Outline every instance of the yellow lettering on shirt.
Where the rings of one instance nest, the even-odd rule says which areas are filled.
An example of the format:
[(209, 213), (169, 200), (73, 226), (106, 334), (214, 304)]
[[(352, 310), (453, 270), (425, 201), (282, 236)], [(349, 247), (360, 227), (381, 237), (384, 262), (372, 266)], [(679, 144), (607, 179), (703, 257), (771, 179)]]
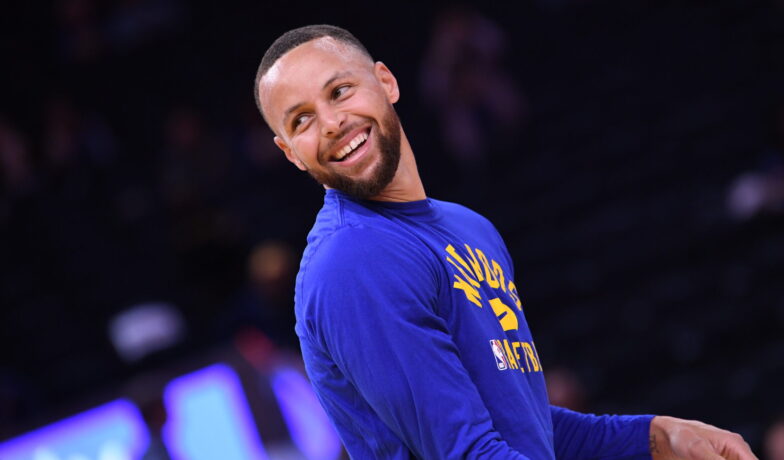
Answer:
[(522, 346), (524, 350), (528, 361), (529, 359), (533, 366), (533, 371), (536, 372), (540, 370), (539, 362), (530, 344), (526, 342), (521, 342), (521, 346)]
[(492, 262), (493, 274), (498, 278), (500, 285), (501, 289), (506, 293), (507, 289), (505, 282), (504, 274), (502, 269), (500, 265), (494, 260), (490, 261)]
[(531, 346), (532, 348), (538, 364), (539, 366), (540, 371), (543, 371), (543, 368), (541, 364), (541, 361), (538, 355), (538, 352), (535, 346), (534, 342), (531, 342)]
[(518, 320), (516, 315), (512, 309), (506, 305), (498, 298), (494, 298), (489, 300), (491, 306), (504, 331), (514, 330), (518, 330)]
[[(520, 363), (519, 366), (520, 370), (525, 374), (525, 370), (522, 364), (521, 360), (521, 356), (519, 352), (518, 353), (518, 348), (520, 348), (520, 342), (516, 341), (512, 343), (512, 347), (514, 355), (515, 356), (518, 363)], [(530, 366), (529, 368), (529, 373), (530, 371)]]
[(491, 288), (495, 289), (499, 288), (499, 283), (497, 279), (492, 272), (490, 268), (490, 264), (486, 256), (481, 250), (477, 249), (477, 255), (482, 263), (482, 265), (487, 283)]
[[(514, 303), (517, 310), (522, 312), (522, 303), (516, 286), (513, 280), (507, 279), (503, 269), (498, 262), (490, 258), (480, 249), (464, 244), (465, 253), (461, 254), (450, 244), (445, 249), (447, 254), (445, 258), (455, 269), (452, 273), (454, 278), (453, 287), (463, 292), (467, 299), (479, 308), (483, 307), (483, 293), (487, 295), (490, 306), (504, 332), (519, 330), (520, 324), (515, 309), (510, 306), (509, 300)], [(542, 368), (537, 351), (533, 342), (510, 341), (505, 338), (497, 340), (503, 343), (503, 351), (510, 369), (518, 369), (521, 373), (542, 372)], [(497, 297), (490, 295), (488, 288), (496, 290)], [(499, 291), (506, 294), (501, 295)]]
[[(457, 252), (454, 247), (450, 244), (445, 248), (448, 254), (452, 256), (465, 270), (473, 274), (475, 274), (466, 262)], [(454, 261), (447, 257), (447, 260), (451, 262), (454, 266), (460, 269)], [(464, 276), (468, 277), (465, 272), (461, 271)], [(479, 281), (471, 279), (475, 282)], [(479, 285), (477, 282), (476, 286), (478, 287)]]
[(459, 276), (455, 274), (454, 277), (456, 281), (452, 284), (454, 288), (459, 289), (463, 291), (467, 299), (482, 309), (481, 297), (479, 291), (471, 284), (464, 279)]
[[(476, 277), (479, 282), (484, 280), (482, 273), (480, 262), (477, 259), (472, 250), (470, 246), (466, 244), (464, 244), (468, 255), (467, 256), (468, 262), (471, 266), (471, 268)], [(477, 249), (477, 253), (480, 253), (481, 251)]]
[(451, 263), (462, 275), (469, 283), (475, 287), (481, 287), (480, 283), (470, 276), (459, 266), (454, 262), (451, 258), (447, 257), (447, 261)]
[(533, 342), (515, 341), (511, 342), (507, 339), (502, 339), (503, 347), (507, 360), (510, 369), (519, 369), (523, 374), (533, 372), (542, 372), (542, 367), (537, 354), (535, 346)]
[(503, 342), (505, 351), (509, 365), (511, 369), (519, 369), (518, 361), (513, 354), (510, 348), (508, 339), (504, 339)]
[[(483, 294), (489, 291), (481, 288), (484, 284), (487, 288), (503, 291), (513, 303), (518, 311), (522, 311), (522, 304), (514, 280), (507, 280), (503, 269), (498, 262), (489, 258), (480, 248), (473, 248), (464, 243), (465, 253), (460, 254), (452, 244), (445, 247), (446, 259), (455, 269), (453, 287), (463, 292), (467, 299), (479, 308), (483, 307)], [(541, 368), (535, 349), (525, 342), (513, 342), (510, 350), (509, 345), (505, 340), (506, 350), (511, 367), (519, 368), (523, 372), (538, 372)], [(500, 296), (488, 299), (491, 308), (504, 331), (519, 330), (520, 324), (516, 313)], [(523, 349), (522, 356), (517, 349)]]
[(509, 294), (512, 298), (513, 299), (518, 310), (522, 311), (522, 306), (516, 286), (514, 282), (510, 280), (508, 286), (508, 290)]

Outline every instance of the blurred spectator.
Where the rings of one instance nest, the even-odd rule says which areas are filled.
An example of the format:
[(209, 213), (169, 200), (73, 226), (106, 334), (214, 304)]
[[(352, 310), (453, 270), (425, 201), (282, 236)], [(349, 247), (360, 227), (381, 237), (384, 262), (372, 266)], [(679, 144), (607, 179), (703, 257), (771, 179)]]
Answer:
[(775, 421), (768, 429), (765, 434), (763, 442), (764, 455), (766, 460), (784, 460), (784, 415)]
[[(287, 161), (284, 154), (273, 142), (274, 134), (262, 119), (253, 100), (249, 99), (238, 111), (239, 118), (226, 133), (232, 162), (231, 183), (232, 196), (227, 211), (239, 222), (246, 241), (250, 243), (267, 238), (285, 238), (303, 231), (312, 219), (311, 208), (303, 207), (303, 198), (298, 191), (305, 187), (321, 188), (308, 175), (304, 175)], [(284, 196), (279, 195), (281, 190), (295, 191)], [(316, 196), (315, 204), (321, 200)]]
[(551, 404), (580, 412), (585, 412), (588, 408), (586, 402), (586, 392), (584, 387), (578, 376), (571, 370), (565, 367), (560, 366), (556, 366), (545, 371), (545, 379), (548, 396)]
[(166, 218), (170, 244), (175, 252), (179, 270), (184, 282), (189, 288), (189, 305), (206, 314), (225, 302), (226, 297), (241, 283), (241, 270), (238, 265), (241, 255), (242, 222), (236, 218), (227, 206), (232, 195), (230, 159), (225, 146), (216, 138), (200, 112), (190, 107), (178, 107), (169, 114), (165, 127), (165, 146), (160, 158), (158, 173), (158, 182)]
[(784, 105), (779, 110), (773, 124), (770, 145), (767, 151), (762, 153), (762, 161), (757, 170), (743, 173), (734, 180), (730, 188), (727, 200), (728, 209), (731, 215), (738, 220), (745, 220), (763, 213), (784, 213)]
[(45, 170), (45, 195), (40, 215), (49, 225), (50, 237), (57, 253), (55, 258), (63, 264), (64, 277), (70, 288), (81, 289), (89, 295), (95, 295), (102, 298), (92, 298), (86, 304), (95, 305), (107, 301), (107, 296), (112, 290), (110, 279), (114, 280), (111, 269), (119, 248), (113, 244), (114, 232), (114, 183), (111, 177), (116, 157), (114, 134), (100, 116), (84, 114), (65, 98), (55, 98), (48, 103), (45, 124), (43, 152), (43, 166)]
[[(488, 155), (511, 148), (516, 134), (526, 115), (524, 98), (514, 79), (504, 67), (502, 62), (506, 51), (506, 38), (504, 32), (496, 23), (466, 7), (451, 7), (442, 11), (438, 17), (426, 52), (421, 75), (421, 92), (424, 100), (438, 116), (439, 120), (441, 140), (447, 151), (455, 159), (465, 182), (470, 178), (481, 180), (484, 175)], [(484, 187), (476, 186), (477, 191)]]
[(49, 103), (46, 110), (44, 145), (45, 166), (52, 172), (56, 173), (81, 159), (79, 156), (84, 153), (83, 149), (87, 145), (80, 138), (81, 119), (72, 105), (62, 98), (54, 98)]
[(248, 104), (244, 107), (243, 114), (243, 125), (244, 129), (241, 135), (239, 149), (256, 168), (267, 171), (273, 171), (289, 167), (290, 165), (281, 151), (273, 142), (274, 134), (260, 116), (257, 108), (253, 105)]
[(91, 60), (99, 56), (104, 46), (97, 16), (97, 8), (95, 0), (60, 0), (57, 4), (55, 9), (58, 26), (58, 45), (62, 56), (68, 61), (84, 61)]
[(0, 369), (0, 439), (4, 439), (17, 434), (20, 427), (20, 422), (24, 417), (36, 412), (40, 411), (30, 381), (21, 377), (17, 373), (7, 369)]
[(29, 193), (35, 187), (35, 181), (28, 143), (16, 129), (0, 117), (0, 196), (9, 199)]
[(536, 3), (541, 7), (545, 9), (552, 10), (558, 10), (569, 7), (576, 6), (582, 3), (586, 3), (590, 0), (536, 0)]
[(728, 207), (731, 215), (738, 220), (745, 220), (762, 213), (777, 214), (784, 212), (784, 160), (780, 157), (771, 157), (770, 161), (758, 171), (745, 173), (736, 178), (731, 186), (728, 198)]
[(167, 379), (167, 372), (157, 371), (145, 374), (133, 380), (126, 385), (125, 391), (138, 407), (141, 415), (147, 427), (149, 436), (149, 442), (140, 460), (170, 460), (171, 457), (165, 444), (163, 433), (168, 420), (168, 414), (163, 394)]
[(287, 348), (291, 350), (298, 350), (298, 341), (294, 332), (294, 321), (293, 302), (296, 259), (290, 247), (281, 241), (272, 240), (264, 242), (254, 247), (248, 259), (247, 268), (247, 282), (237, 295), (231, 307), (226, 321), (228, 329), (235, 330), (250, 326), (262, 332), (273, 343), (265, 345), (265, 340), (247, 332), (242, 333), (243, 340), (249, 340), (260, 346), (256, 348), (268, 350), (271, 345)]
[(46, 121), (44, 150), (45, 162), (49, 172), (55, 175), (67, 174), (68, 170), (89, 173), (91, 169), (104, 169), (110, 167), (116, 159), (116, 143), (113, 132), (101, 116), (92, 114), (88, 115), (82, 113), (66, 98), (56, 97), (49, 101), (46, 111)]
[(248, 268), (251, 285), (256, 292), (263, 295), (281, 310), (286, 309), (293, 299), (293, 280), (296, 266), (294, 254), (288, 245), (279, 241), (269, 241), (258, 245), (252, 250)]
[(153, 40), (174, 28), (182, 22), (184, 8), (181, 2), (177, 0), (121, 0), (110, 14), (107, 21), (107, 38), (116, 48), (123, 49), (132, 48)]
[(108, 51), (124, 51), (152, 41), (175, 29), (182, 24), (185, 10), (181, 1), (177, 0), (124, 0), (110, 8), (93, 0), (60, 0), (56, 6), (55, 15), (58, 27), (58, 45), (65, 60), (71, 62), (84, 62), (98, 59)]
[(165, 148), (161, 158), (160, 183), (164, 200), (169, 210), (172, 221), (173, 243), (183, 251), (195, 250), (203, 245), (226, 236), (225, 231), (229, 230), (222, 219), (220, 206), (226, 190), (228, 175), (227, 156), (223, 147), (213, 138), (200, 113), (191, 108), (181, 107), (171, 111), (165, 126)]
[(140, 406), (141, 414), (147, 425), (149, 430), (149, 443), (142, 457), (142, 460), (170, 460), (171, 458), (163, 440), (163, 430), (167, 421), (168, 416), (162, 395), (158, 394), (153, 398), (144, 402)]

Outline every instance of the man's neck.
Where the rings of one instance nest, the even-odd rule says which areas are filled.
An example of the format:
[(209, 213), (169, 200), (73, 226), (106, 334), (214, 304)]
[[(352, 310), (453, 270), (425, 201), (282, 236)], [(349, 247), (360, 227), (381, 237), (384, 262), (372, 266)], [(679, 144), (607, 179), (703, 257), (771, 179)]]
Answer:
[(377, 195), (370, 199), (376, 201), (401, 202), (416, 201), (423, 200), (427, 198), (423, 184), (419, 175), (414, 155), (405, 133), (401, 133), (401, 155), (397, 170), (391, 182)]

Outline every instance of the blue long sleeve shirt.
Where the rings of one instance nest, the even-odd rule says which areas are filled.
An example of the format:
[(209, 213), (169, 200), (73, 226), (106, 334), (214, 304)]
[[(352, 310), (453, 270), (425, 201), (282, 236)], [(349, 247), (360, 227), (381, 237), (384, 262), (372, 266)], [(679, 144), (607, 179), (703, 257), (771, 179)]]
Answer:
[(353, 459), (437, 459), (468, 458), (539, 459), (650, 458), (647, 441), (651, 416), (595, 416), (549, 406), (540, 358), (523, 312), (510, 257), (500, 236), (488, 220), (460, 205), (431, 199), (402, 203), (360, 201), (336, 190), (327, 190), (324, 204), (309, 235), (296, 284), (296, 326), (307, 371), (318, 396)]

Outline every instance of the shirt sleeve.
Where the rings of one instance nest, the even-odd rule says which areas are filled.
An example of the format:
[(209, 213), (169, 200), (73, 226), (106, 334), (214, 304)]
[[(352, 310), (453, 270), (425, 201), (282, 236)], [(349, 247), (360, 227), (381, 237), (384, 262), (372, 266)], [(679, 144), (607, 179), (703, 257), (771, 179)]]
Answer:
[(602, 415), (584, 414), (551, 405), (551, 411), (554, 433), (554, 446), (557, 459), (621, 459), (650, 460), (651, 456), (649, 448), (649, 435), (650, 425), (653, 415)]
[[(528, 459), (524, 455), (511, 449), (494, 428), (488, 411), (461, 360), (444, 319), (438, 316), (439, 268), (420, 246), (368, 228), (341, 229), (319, 248), (321, 260), (314, 260), (303, 279), (302, 296), (298, 301), (304, 302), (312, 313), (301, 327), (300, 333), (310, 336), (308, 347), (318, 345), (333, 360), (337, 368), (363, 399), (359, 406), (367, 405), (416, 457), (430, 459), (481, 458)], [(314, 385), (319, 393), (318, 376), (311, 375)]]

